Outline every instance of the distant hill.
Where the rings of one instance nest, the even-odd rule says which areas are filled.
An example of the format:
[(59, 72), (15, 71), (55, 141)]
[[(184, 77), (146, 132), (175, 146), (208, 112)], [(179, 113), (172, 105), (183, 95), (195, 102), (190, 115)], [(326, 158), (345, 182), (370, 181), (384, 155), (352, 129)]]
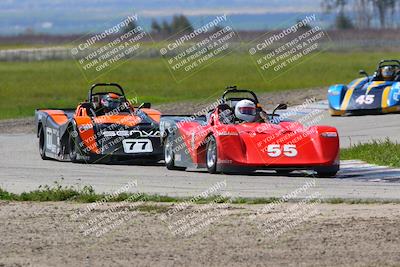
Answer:
[(299, 18), (311, 13), (318, 13), (324, 24), (328, 25), (331, 21), (330, 17), (320, 13), (320, 5), (318, 0), (297, 0), (296, 2), (287, 0), (273, 0), (269, 1), (261, 0), (206, 0), (202, 1), (188, 0), (177, 0), (173, 1), (163, 0), (48, 0), (0, 0), (0, 35), (11, 35), (30, 31), (42, 33), (60, 34), (83, 33), (101, 29), (105, 23), (114, 23), (123, 17), (134, 12), (138, 13), (142, 18), (142, 26), (149, 27), (153, 17), (159, 21), (164, 19), (169, 20), (173, 14), (186, 14), (194, 25), (199, 25), (208, 21), (217, 14), (228, 13), (231, 21), (235, 28), (239, 30), (252, 30), (273, 29), (291, 24)]

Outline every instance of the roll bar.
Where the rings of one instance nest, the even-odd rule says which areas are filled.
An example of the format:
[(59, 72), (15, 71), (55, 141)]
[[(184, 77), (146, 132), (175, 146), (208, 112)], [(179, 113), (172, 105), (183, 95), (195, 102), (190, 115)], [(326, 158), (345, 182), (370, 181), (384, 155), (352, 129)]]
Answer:
[(122, 95), (125, 99), (125, 94), (123, 89), (119, 84), (115, 83), (95, 83), (97, 84), (93, 84), (90, 89), (88, 95), (88, 101), (91, 101), (93, 93), (93, 90), (98, 87), (115, 87), (119, 89), (121, 93), (121, 97)]
[(398, 60), (392, 59), (390, 60), (381, 60), (379, 63), (378, 68), (380, 68), (384, 66), (385, 65), (387, 65), (384, 63), (397, 63), (395, 64), (391, 64), (394, 65), (398, 65), (400, 68), (400, 61)]
[(255, 93), (252, 91), (245, 89), (237, 89), (237, 86), (229, 86), (225, 88), (228, 90), (224, 91), (224, 92), (222, 96), (222, 100), (225, 101), (228, 94), (243, 93), (248, 93), (253, 96), (254, 99), (257, 105), (259, 103), (258, 99)]

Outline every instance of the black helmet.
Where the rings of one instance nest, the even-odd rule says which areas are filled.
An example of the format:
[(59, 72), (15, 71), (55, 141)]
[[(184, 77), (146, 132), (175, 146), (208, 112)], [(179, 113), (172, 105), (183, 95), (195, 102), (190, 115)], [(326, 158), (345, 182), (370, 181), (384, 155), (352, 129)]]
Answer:
[(385, 80), (393, 80), (396, 74), (396, 70), (397, 71), (395, 67), (393, 66), (384, 66), (381, 71), (382, 78)]
[(109, 112), (113, 110), (117, 109), (121, 106), (123, 101), (122, 102), (121, 96), (118, 95), (114, 93), (109, 93), (105, 95), (104, 95), (101, 100), (101, 104), (104, 109), (105, 112)]

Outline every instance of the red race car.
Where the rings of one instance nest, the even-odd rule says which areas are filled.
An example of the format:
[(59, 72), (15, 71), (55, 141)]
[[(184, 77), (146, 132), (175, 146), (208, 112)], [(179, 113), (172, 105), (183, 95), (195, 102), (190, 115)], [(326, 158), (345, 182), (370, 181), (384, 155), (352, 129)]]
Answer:
[(280, 174), (286, 174), (296, 170), (314, 170), (318, 176), (325, 177), (335, 176), (339, 169), (339, 138), (336, 128), (328, 126), (317, 126), (305, 127), (298, 122), (280, 118), (275, 112), (279, 109), (287, 109), (287, 104), (279, 104), (270, 115), (263, 111), (255, 93), (251, 91), (238, 89), (234, 86), (225, 91), (221, 99), (214, 108), (205, 115), (199, 116), (164, 116), (160, 122), (160, 132), (164, 149), (166, 167), (170, 169), (205, 168), (211, 173), (237, 173), (250, 172), (261, 169), (274, 170)]

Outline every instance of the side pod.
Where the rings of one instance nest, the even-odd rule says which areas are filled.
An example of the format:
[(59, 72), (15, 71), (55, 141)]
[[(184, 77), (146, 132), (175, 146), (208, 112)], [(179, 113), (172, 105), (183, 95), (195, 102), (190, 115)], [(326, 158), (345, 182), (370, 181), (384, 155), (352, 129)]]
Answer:
[(340, 110), (342, 102), (344, 98), (345, 94), (347, 90), (347, 86), (345, 85), (333, 85), (335, 86), (331, 86), (328, 90), (328, 95), (329, 107), (332, 109), (336, 110)]

